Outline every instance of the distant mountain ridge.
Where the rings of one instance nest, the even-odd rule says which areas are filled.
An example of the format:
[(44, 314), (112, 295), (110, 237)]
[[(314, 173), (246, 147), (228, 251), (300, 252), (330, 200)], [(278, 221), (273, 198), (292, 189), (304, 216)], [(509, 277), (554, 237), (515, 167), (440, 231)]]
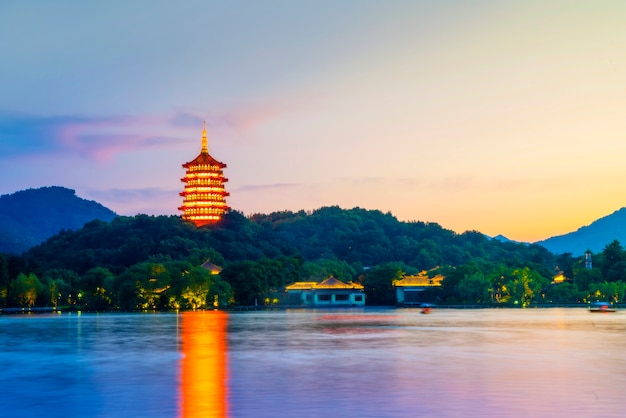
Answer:
[(571, 253), (575, 256), (581, 256), (588, 250), (594, 253), (601, 252), (605, 246), (615, 240), (619, 241), (622, 245), (626, 245), (626, 208), (622, 208), (610, 214), (595, 221), (588, 226), (584, 226), (573, 232), (566, 234), (549, 238), (545, 240), (536, 242), (550, 251), (555, 254)]
[(81, 198), (76, 195), (74, 190), (57, 186), (52, 186), (35, 189), (22, 190), (12, 194), (0, 196), (0, 252), (18, 254), (44, 241), (63, 230), (75, 230), (81, 228), (85, 223), (97, 219), (108, 222), (115, 218), (117, 214), (99, 203)]
[(490, 239), (496, 240), (502, 242), (510, 242), (517, 243), (519, 242), (510, 239), (500, 234), (498, 235), (493, 237)]

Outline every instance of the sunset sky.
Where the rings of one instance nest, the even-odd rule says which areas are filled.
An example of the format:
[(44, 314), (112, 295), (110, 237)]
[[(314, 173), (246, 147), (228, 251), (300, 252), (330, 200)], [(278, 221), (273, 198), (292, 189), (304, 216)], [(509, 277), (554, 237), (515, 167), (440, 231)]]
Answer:
[(0, 195), (53, 184), (74, 189), (80, 197), (98, 201), (120, 214), (178, 214), (184, 163), (199, 154), (202, 124), (206, 120), (211, 155), (227, 164), (229, 206), (247, 215), (282, 210), (310, 210), (333, 205), (390, 211), (400, 220), (434, 222), (457, 232), (473, 230), (523, 241), (534, 241), (570, 232), (626, 205), (626, 2), (616, 1), (315, 0), (211, 1), (110, 0), (101, 2), (32, 0), (0, 2)]

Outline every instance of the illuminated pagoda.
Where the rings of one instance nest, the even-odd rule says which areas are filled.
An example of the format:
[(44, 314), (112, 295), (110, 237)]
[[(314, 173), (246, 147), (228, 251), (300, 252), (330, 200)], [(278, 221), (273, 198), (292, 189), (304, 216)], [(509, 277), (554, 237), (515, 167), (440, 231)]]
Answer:
[(219, 221), (226, 211), (230, 209), (226, 204), (225, 197), (230, 195), (225, 191), (224, 183), (228, 181), (223, 174), (223, 170), (227, 165), (216, 160), (209, 154), (206, 127), (205, 122), (202, 133), (201, 152), (195, 159), (182, 165), (186, 170), (186, 176), (180, 180), (185, 183), (184, 191), (179, 194), (183, 197), (183, 205), (177, 209), (183, 211), (182, 219), (192, 222), (198, 227)]

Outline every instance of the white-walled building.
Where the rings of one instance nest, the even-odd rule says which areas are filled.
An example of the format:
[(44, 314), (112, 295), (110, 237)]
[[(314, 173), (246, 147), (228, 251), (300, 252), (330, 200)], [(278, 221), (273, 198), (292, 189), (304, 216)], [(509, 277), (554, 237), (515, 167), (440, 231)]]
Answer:
[(365, 296), (363, 286), (357, 283), (350, 282), (346, 283), (331, 276), (321, 282), (296, 282), (285, 287), (288, 296), (288, 300), (306, 306), (322, 307), (327, 306), (365, 306)]
[(393, 284), (396, 290), (397, 303), (401, 305), (422, 304), (421, 295), (427, 288), (439, 287), (444, 278), (441, 274), (439, 274), (433, 277), (429, 277), (426, 271), (422, 271), (418, 275), (410, 276), (404, 276), (401, 280), (396, 280)]

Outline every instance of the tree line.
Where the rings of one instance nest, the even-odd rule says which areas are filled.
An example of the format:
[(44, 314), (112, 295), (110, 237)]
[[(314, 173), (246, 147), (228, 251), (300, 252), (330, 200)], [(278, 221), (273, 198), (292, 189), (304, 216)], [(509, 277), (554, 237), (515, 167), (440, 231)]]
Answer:
[[(20, 255), (0, 254), (0, 307), (56, 307), (96, 311), (119, 310), (164, 310), (222, 308), (240, 305), (269, 305), (280, 303), (285, 285), (298, 281), (320, 281), (331, 275), (341, 280), (364, 284), (367, 305), (392, 305), (396, 303), (393, 281), (424, 270), (445, 276), (442, 287), (429, 290), (426, 295), (433, 302), (445, 304), (525, 305), (543, 303), (583, 303), (600, 299), (621, 302), (626, 288), (622, 276), (626, 267), (626, 253), (617, 240), (593, 257), (593, 269), (585, 268), (583, 259), (570, 254), (554, 255), (541, 246), (491, 240), (475, 230), (457, 234), (434, 223), (400, 222), (389, 213), (354, 208), (349, 210), (326, 206), (310, 213), (285, 211), (247, 217), (233, 210), (218, 224), (197, 228), (175, 216), (148, 216), (118, 217), (110, 222), (92, 221), (75, 231), (63, 231)], [(200, 266), (207, 260), (223, 269), (218, 275)], [(569, 280), (562, 283), (552, 283), (556, 268)]]

